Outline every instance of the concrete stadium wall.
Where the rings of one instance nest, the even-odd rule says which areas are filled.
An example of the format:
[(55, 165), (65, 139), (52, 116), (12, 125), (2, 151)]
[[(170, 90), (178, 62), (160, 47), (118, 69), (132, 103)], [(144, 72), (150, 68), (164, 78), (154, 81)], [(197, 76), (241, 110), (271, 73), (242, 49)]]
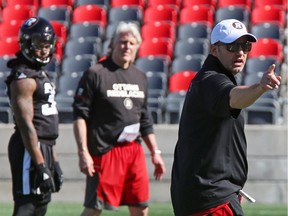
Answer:
[[(249, 171), (248, 180), (245, 186), (244, 191), (254, 197), (258, 203), (275, 203), (287, 204), (287, 132), (288, 134), (287, 126), (270, 125), (260, 126), (246, 125), (246, 132), (248, 144), (248, 153)], [(65, 182), (61, 191), (53, 196), (53, 200), (59, 202), (83, 202), (85, 186), (85, 179), (84, 175), (80, 173), (78, 166), (78, 159), (76, 145), (72, 129), (72, 125), (63, 123), (60, 127), (60, 136), (57, 143), (57, 150), (60, 162), (65, 175)], [(163, 158), (166, 164), (167, 172), (163, 181), (157, 183), (153, 178), (153, 168), (147, 148), (144, 147), (147, 154), (147, 164), (151, 181), (151, 185), (150, 189), (152, 202), (170, 202), (170, 178), (173, 159), (173, 153), (177, 137), (178, 125), (155, 125), (158, 144), (163, 153)], [(10, 136), (13, 132), (13, 125), (0, 124), (0, 136), (1, 140), (0, 147), (0, 162), (1, 166), (0, 173), (0, 202), (12, 202), (10, 168), (7, 155), (7, 144)]]

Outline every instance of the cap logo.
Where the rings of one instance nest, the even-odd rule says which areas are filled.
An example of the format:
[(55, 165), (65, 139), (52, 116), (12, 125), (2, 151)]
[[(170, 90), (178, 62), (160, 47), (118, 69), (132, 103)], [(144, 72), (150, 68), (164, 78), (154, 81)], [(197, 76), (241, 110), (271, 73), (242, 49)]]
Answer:
[(236, 22), (235, 21), (232, 25), (234, 28), (239, 29), (243, 29), (243, 27), (242, 23)]

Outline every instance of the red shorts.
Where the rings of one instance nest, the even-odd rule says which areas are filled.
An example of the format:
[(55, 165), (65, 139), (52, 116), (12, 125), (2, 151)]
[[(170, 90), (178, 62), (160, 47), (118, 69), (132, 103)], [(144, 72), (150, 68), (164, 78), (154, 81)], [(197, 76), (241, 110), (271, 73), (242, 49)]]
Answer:
[(208, 209), (201, 212), (194, 213), (189, 216), (232, 216), (234, 215), (233, 212), (229, 206), (229, 201), (228, 203), (222, 204), (213, 208)]
[(121, 205), (148, 206), (149, 194), (149, 179), (146, 165), (146, 161), (144, 151), (141, 145), (136, 142), (131, 142), (127, 143), (122, 143), (117, 145), (105, 154), (99, 157), (93, 157), (95, 169), (98, 175), (98, 183), (96, 187), (96, 194), (98, 202), (102, 203), (109, 209), (117, 209)]

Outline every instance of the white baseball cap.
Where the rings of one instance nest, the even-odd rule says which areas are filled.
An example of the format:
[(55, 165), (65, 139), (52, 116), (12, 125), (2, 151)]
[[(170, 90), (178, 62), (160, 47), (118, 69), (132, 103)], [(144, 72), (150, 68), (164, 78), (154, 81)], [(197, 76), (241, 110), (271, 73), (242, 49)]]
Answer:
[(256, 42), (257, 38), (252, 34), (248, 33), (246, 27), (243, 23), (238, 20), (234, 19), (227, 19), (218, 23), (213, 29), (211, 35), (211, 44), (214, 44), (218, 42), (227, 43), (231, 43), (243, 36), (247, 36), (248, 41), (252, 42)]

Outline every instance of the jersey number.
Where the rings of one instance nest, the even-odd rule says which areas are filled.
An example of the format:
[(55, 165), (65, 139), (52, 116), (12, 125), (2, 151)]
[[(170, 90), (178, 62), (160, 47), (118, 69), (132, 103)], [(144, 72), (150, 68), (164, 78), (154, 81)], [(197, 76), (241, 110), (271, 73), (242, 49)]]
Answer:
[(42, 106), (42, 114), (45, 116), (54, 115), (58, 113), (56, 106), (55, 95), (55, 90), (51, 83), (45, 83), (44, 86), (44, 90), (45, 94), (49, 94), (48, 101), (48, 103), (43, 105)]

